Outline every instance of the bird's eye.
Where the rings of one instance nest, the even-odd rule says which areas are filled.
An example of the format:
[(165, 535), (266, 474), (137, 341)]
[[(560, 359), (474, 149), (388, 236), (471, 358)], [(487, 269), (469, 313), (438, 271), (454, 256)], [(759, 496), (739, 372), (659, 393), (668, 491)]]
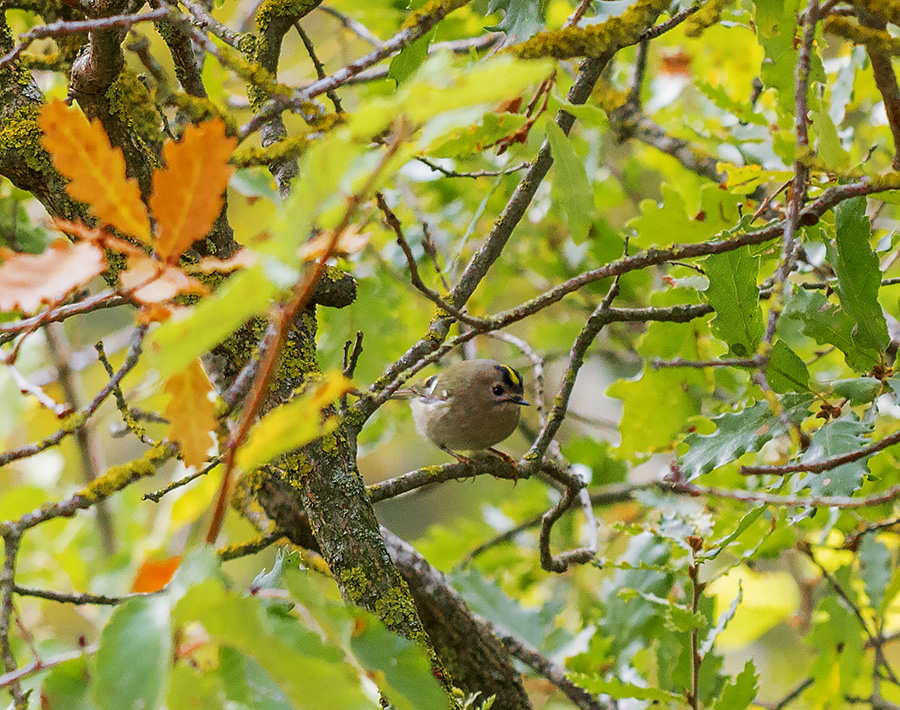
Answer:
[(496, 396), (502, 396), (505, 392), (503, 386), (499, 385), (495, 385), (492, 389), (493, 394)]

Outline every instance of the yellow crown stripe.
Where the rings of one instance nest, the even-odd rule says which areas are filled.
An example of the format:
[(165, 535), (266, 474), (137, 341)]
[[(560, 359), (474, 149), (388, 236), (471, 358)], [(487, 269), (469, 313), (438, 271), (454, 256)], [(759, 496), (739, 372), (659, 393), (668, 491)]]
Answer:
[(508, 374), (512, 383), (517, 387), (522, 387), (523, 385), (522, 379), (514, 369), (506, 365), (500, 365)]

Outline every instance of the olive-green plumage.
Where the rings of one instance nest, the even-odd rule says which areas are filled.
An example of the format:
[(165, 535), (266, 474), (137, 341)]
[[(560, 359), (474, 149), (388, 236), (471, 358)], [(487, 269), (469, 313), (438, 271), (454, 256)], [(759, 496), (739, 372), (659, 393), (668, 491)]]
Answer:
[(412, 413), (418, 430), (440, 448), (463, 460), (455, 451), (493, 450), (493, 446), (508, 438), (515, 430), (519, 421), (521, 407), (529, 404), (523, 397), (523, 381), (519, 374), (510, 367), (489, 359), (478, 359), (455, 363), (410, 389)]

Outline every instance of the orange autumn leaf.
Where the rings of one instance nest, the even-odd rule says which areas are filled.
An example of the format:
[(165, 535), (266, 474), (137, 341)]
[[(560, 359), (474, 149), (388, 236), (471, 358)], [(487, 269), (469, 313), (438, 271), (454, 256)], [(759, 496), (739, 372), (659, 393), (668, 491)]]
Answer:
[(168, 437), (179, 444), (184, 464), (198, 468), (207, 460), (207, 454), (213, 442), (211, 435), (217, 430), (218, 424), (215, 415), (215, 403), (208, 397), (213, 388), (198, 358), (185, 369), (169, 377), (164, 386), (164, 392), (172, 396), (164, 413), (170, 424)]
[(132, 593), (152, 593), (161, 590), (170, 581), (182, 560), (181, 555), (162, 560), (147, 560), (141, 564), (135, 576), (131, 589)]
[(126, 176), (126, 164), (121, 149), (112, 146), (100, 122), (96, 119), (89, 122), (82, 112), (58, 100), (53, 100), (44, 105), (38, 118), (38, 124), (43, 133), (42, 144), (51, 155), (57, 170), (69, 180), (66, 190), (73, 199), (86, 203), (98, 218), (123, 233), (150, 243), (150, 223), (146, 207), (141, 200), (138, 182)]
[(187, 126), (180, 142), (167, 142), (162, 149), (166, 167), (154, 172), (152, 192), (149, 202), (157, 227), (156, 253), (164, 260), (173, 262), (196, 241), (206, 235), (211, 229), (224, 204), (223, 193), (234, 170), (227, 162), (236, 145), (235, 139), (225, 136), (224, 124), (219, 118), (196, 126)]
[(119, 275), (122, 288), (130, 296), (142, 304), (157, 304), (169, 301), (179, 294), (205, 294), (209, 291), (203, 283), (188, 275), (178, 268), (148, 257), (142, 253), (129, 253), (127, 257), (127, 269)]
[(88, 282), (107, 268), (107, 263), (102, 250), (98, 246), (88, 243), (73, 244), (60, 240), (50, 245), (43, 253), (37, 255), (21, 254), (4, 249), (0, 253), (0, 313), (18, 309), (25, 313), (35, 312), (43, 303), (54, 303), (60, 301), (74, 289)]

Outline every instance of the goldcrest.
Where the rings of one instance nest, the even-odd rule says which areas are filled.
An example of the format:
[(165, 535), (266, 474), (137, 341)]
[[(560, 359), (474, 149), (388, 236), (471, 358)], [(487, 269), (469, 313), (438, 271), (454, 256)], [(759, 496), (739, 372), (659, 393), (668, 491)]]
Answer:
[(488, 450), (511, 462), (509, 456), (492, 447), (509, 437), (515, 430), (519, 422), (521, 407), (530, 405), (523, 397), (524, 383), (518, 372), (512, 368), (490, 359), (474, 359), (455, 363), (408, 390), (413, 417), (418, 431), (441, 449), (464, 463), (469, 460), (456, 452)]

